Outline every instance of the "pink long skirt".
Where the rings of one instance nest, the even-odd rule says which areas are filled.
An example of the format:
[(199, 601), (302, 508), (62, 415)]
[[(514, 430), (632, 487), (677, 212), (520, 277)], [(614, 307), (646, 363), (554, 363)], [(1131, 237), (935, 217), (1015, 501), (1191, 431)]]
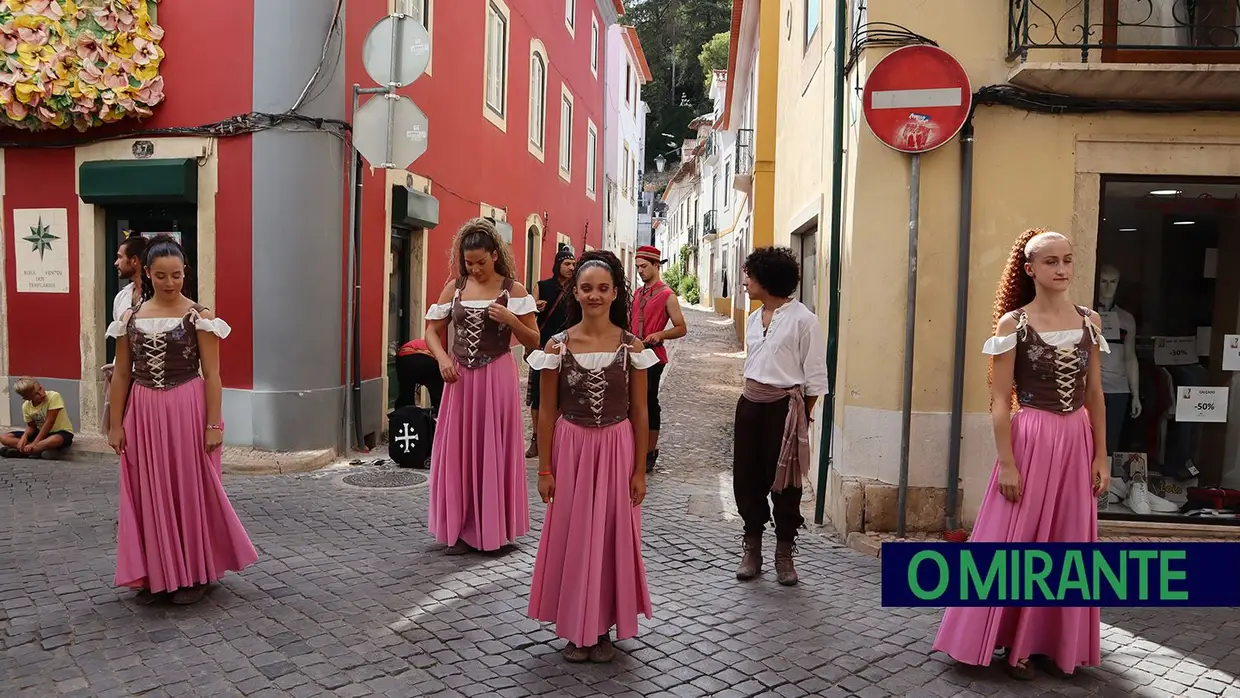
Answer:
[[(1025, 408), (1014, 414), (1012, 421), (1013, 452), (1024, 485), (1020, 502), (1013, 504), (999, 492), (997, 467), (989, 483), (969, 540), (975, 542), (1097, 542), (1097, 501), (1092, 492), (1093, 434), (1087, 411), (1082, 408), (1069, 416)], [(1100, 665), (1100, 616), (1098, 608), (971, 608), (947, 608), (933, 647), (968, 665), (989, 665), (997, 647), (1007, 648), (1009, 662), (1013, 665), (1036, 654), (1048, 656), (1066, 673), (1079, 667)]]
[(221, 451), (205, 452), (205, 386), (201, 377), (169, 390), (154, 390), (133, 383), (123, 421), (126, 443), (120, 462), (116, 586), (144, 588), (156, 593), (217, 581), (229, 571), (240, 571), (257, 560), (257, 554), (226, 495), (221, 478)]
[(529, 511), (519, 381), (515, 358), (508, 354), (480, 368), (470, 369), (457, 364), (459, 381), (446, 385), (436, 426), (430, 473), (429, 530), (439, 542), (450, 545), (462, 541), (477, 550), (490, 551), (495, 550), (529, 532)]
[(529, 617), (554, 624), (556, 635), (580, 647), (591, 646), (614, 626), (617, 640), (629, 639), (637, 634), (639, 615), (653, 616), (641, 551), (641, 509), (631, 505), (629, 485), (634, 466), (633, 426), (627, 421), (605, 428), (584, 428), (559, 419), (552, 444), (555, 495), (546, 515), (536, 559), (530, 594)]

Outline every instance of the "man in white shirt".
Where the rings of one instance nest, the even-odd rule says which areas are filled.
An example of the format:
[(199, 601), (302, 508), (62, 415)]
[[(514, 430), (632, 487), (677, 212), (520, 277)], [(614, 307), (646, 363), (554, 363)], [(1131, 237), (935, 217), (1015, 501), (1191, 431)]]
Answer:
[(797, 532), (805, 523), (800, 511), (803, 484), (810, 466), (809, 429), (816, 400), (829, 392), (825, 359), (825, 340), (816, 315), (793, 297), (800, 279), (799, 263), (788, 248), (763, 248), (754, 251), (743, 264), (744, 282), (750, 298), (763, 305), (749, 316), (746, 327), (747, 356), (744, 369), (744, 390), (736, 411), (733, 464), (734, 494), (744, 525), (743, 558), (735, 576), (745, 581), (761, 574), (763, 530), (773, 516), (777, 544), (775, 562), (778, 583), (792, 587), (798, 580), (793, 561)]
[[(141, 300), (143, 287), (142, 280), (147, 239), (139, 234), (133, 234), (120, 244), (113, 264), (120, 278), (128, 281), (114, 298), (112, 310), (113, 320), (118, 320), (131, 308)], [(101, 368), (104, 378), (104, 402), (101, 418), (101, 427), (104, 433), (108, 433), (110, 413), (109, 405), (110, 387), (114, 364), (109, 363)]]

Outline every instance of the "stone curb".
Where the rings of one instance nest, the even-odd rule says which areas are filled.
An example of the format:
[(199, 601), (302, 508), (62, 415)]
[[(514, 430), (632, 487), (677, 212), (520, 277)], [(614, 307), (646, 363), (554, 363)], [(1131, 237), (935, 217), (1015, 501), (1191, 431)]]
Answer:
[[(336, 460), (335, 449), (289, 452), (273, 452), (242, 446), (225, 446), (222, 455), (222, 469), (225, 474), (250, 476), (294, 474), (314, 471), (326, 467)], [(117, 457), (101, 434), (75, 434), (74, 443), (64, 455), (63, 460), (88, 463), (115, 463)], [(4, 427), (4, 431), (15, 431), (16, 429)]]

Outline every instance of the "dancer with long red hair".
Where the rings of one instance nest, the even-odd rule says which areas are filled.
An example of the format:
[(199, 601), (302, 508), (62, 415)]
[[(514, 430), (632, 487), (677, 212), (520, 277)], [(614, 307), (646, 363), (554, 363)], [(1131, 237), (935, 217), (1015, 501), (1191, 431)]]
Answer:
[[(1060, 233), (1033, 228), (1017, 237), (998, 288), (994, 311), (995, 331), (983, 349), (991, 358), (991, 408), (997, 452), (996, 464), (970, 537), (971, 542), (1004, 543), (1097, 542), (1097, 497), (1109, 489), (1110, 471), (1105, 444), (1105, 410), (1100, 374), (1100, 352), (1109, 352), (1097, 312), (1072, 304), (1067, 293), (1074, 276), (1073, 247)], [(968, 665), (989, 665), (997, 647), (1005, 650), (1005, 669), (1014, 679), (1031, 680), (1037, 669), (1062, 678), (1080, 667), (1100, 664), (1100, 617), (1098, 608), (1011, 607), (1007, 608), (957, 607), (947, 609), (933, 647)]]

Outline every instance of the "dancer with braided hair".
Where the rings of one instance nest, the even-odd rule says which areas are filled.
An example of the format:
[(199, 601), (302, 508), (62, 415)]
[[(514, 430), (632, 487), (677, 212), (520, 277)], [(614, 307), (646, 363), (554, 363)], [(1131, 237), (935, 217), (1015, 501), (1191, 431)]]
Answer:
[[(426, 344), (436, 359), (446, 385), (437, 422), (431, 460), (429, 530), (455, 556), (472, 550), (495, 551), (530, 531), (518, 367), (510, 349), (513, 336), (528, 349), (537, 349), (539, 340), (535, 301), (514, 278), (515, 267), (508, 247), (490, 220), (476, 217), (463, 225), (454, 238), (450, 263), (456, 277), (444, 287), (438, 302), (427, 311)], [(441, 339), (450, 323), (456, 333), (449, 353)]]
[[(1097, 541), (1097, 497), (1109, 489), (1110, 471), (1105, 444), (1105, 408), (1100, 376), (1100, 352), (1109, 352), (1097, 312), (1072, 304), (1067, 295), (1074, 275), (1072, 244), (1060, 233), (1033, 228), (1017, 238), (1000, 282), (994, 309), (995, 332), (982, 350), (990, 356), (991, 411), (998, 456), (969, 541), (1001, 543), (1088, 543)], [(1034, 679), (1035, 667), (1061, 678), (1081, 667), (1100, 664), (1100, 617), (1098, 608), (1002, 608), (956, 607), (947, 609), (934, 646), (962, 663), (988, 666), (997, 647), (1005, 648), (1005, 670), (1016, 680)]]

